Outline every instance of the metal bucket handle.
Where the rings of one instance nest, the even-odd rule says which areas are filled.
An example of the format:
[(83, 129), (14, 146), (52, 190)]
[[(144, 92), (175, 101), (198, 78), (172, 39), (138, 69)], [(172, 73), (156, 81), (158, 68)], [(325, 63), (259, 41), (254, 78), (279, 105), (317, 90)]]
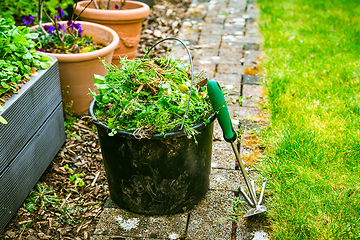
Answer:
[(177, 38), (171, 37), (167, 38), (166, 38), (159, 41), (149, 48), (147, 52), (146, 51), (145, 56), (157, 45), (162, 42), (168, 40), (175, 40), (180, 42), (185, 48), (188, 54), (190, 60), (191, 70), (191, 83), (189, 96), (186, 108), (181, 126), (179, 130), (182, 130), (184, 125), (190, 102), (193, 86), (193, 67), (192, 58), (190, 52), (185, 43), (181, 40)]

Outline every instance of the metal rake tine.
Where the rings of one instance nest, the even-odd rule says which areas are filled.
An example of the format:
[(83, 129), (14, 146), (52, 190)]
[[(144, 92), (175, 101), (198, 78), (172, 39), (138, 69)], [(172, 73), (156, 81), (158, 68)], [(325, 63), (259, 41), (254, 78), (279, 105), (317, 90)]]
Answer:
[(255, 207), (256, 206), (255, 203), (252, 202), (242, 187), (240, 185), (240, 191), (244, 197), (247, 202), (248, 202), (250, 206)]
[(267, 178), (266, 177), (263, 181), (262, 187), (258, 203), (257, 205), (260, 205), (262, 201), (264, 195), (265, 187), (267, 182)]

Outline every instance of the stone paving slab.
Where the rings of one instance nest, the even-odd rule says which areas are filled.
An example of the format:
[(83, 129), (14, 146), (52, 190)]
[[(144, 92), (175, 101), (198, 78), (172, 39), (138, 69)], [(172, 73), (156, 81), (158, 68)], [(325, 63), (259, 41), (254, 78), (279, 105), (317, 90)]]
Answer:
[(208, 45), (212, 47), (217, 48), (220, 46), (221, 38), (221, 33), (217, 33), (219, 34), (213, 34), (201, 35), (199, 40), (198, 43), (200, 45)]
[(189, 29), (179, 32), (177, 38), (182, 39), (180, 40), (187, 41), (189, 43), (193, 43), (188, 45), (195, 45), (197, 42), (199, 38), (200, 33), (196, 30), (189, 28)]
[(242, 106), (249, 107), (258, 107), (258, 105), (260, 101), (262, 98), (262, 92), (263, 87), (259, 85), (244, 85), (243, 87), (243, 91)]
[(189, 59), (186, 49), (182, 46), (173, 46), (169, 55), (169, 57), (179, 59), (185, 63), (188, 64), (190, 62)]
[(223, 140), (221, 141), (214, 141), (213, 144), (213, 151), (211, 167), (215, 169), (215, 168), (222, 169), (235, 169), (235, 163), (236, 159), (230, 144)]
[(256, 117), (260, 114), (261, 110), (262, 109), (250, 107), (246, 107), (242, 106), (243, 107), (239, 107), (238, 111), (239, 113), (238, 117), (242, 120), (249, 119)]
[(237, 63), (219, 63), (217, 68), (217, 72), (219, 73), (236, 74), (241, 74), (241, 73), (243, 70), (242, 63), (241, 65), (240, 61)]
[(267, 232), (270, 230), (264, 226), (269, 226), (269, 224), (265, 218), (260, 215), (259, 216), (255, 216), (251, 218), (245, 219), (247, 218), (240, 218), (238, 222), (238, 225), (236, 233), (236, 239), (239, 240), (269, 240), (269, 236)]
[(259, 37), (260, 35), (260, 33), (257, 27), (253, 26), (247, 26), (246, 29), (246, 36), (251, 37)]
[(206, 58), (204, 57), (211, 58), (216, 64), (216, 62), (219, 57), (217, 56), (219, 51), (217, 47), (212, 47), (209, 45), (198, 45), (198, 48), (192, 50), (193, 53), (194, 51), (194, 55), (196, 55), (200, 58)]
[(162, 216), (147, 216), (135, 213), (122, 209), (121, 209), (114, 204), (111, 199), (108, 199), (100, 220), (94, 233), (96, 235), (100, 235), (109, 237), (112, 236), (135, 237), (144, 238), (167, 239), (175, 239), (180, 237), (181, 233), (185, 231), (187, 218), (185, 214), (177, 214)]
[(256, 75), (246, 74), (244, 74), (243, 77), (243, 84), (246, 85), (260, 85), (260, 77)]
[[(107, 202), (98, 225), (95, 231), (95, 235), (90, 239), (95, 240), (122, 239), (177, 239), (185, 232), (187, 217), (187, 213), (183, 213), (171, 215), (153, 217), (136, 214), (119, 208), (109, 199)], [(230, 235), (232, 224), (229, 218), (229, 212), (233, 208), (229, 199), (234, 199), (234, 193), (230, 191), (218, 190), (209, 190), (205, 197), (195, 208), (191, 213), (187, 235), (189, 239), (230, 239)]]
[(234, 199), (234, 193), (229, 191), (219, 190), (210, 190), (200, 204), (196, 206), (195, 210), (191, 212), (190, 220), (189, 224), (188, 235), (189, 239), (197, 240), (198, 239), (204, 239), (219, 240), (230, 239), (231, 235), (230, 236), (232, 225), (232, 223), (229, 218), (229, 212), (232, 208), (232, 205), (229, 199)]
[(212, 168), (211, 170), (210, 179), (210, 186), (209, 188), (213, 190), (220, 190), (237, 191), (240, 185), (245, 185), (241, 171), (237, 170), (216, 169)]
[[(245, 61), (244, 64), (246, 67), (250, 67), (250, 68), (257, 65), (258, 61), (259, 57), (260, 59), (260, 55), (259, 51), (255, 50), (252, 49), (248, 50), (245, 49), (244, 54)], [(245, 46), (245, 48), (247, 44), (249, 44), (248, 42)]]

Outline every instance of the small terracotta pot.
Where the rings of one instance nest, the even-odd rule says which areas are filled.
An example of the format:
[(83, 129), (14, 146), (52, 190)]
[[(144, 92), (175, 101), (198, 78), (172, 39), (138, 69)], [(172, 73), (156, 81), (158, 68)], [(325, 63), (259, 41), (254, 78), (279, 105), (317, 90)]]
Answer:
[[(115, 10), (115, 3), (120, 4), (120, 0), (111, 1), (110, 6), (112, 10), (104, 10), (96, 9), (92, 3), (81, 13), (80, 18), (86, 21), (98, 23), (111, 28), (118, 34), (120, 41), (114, 52), (113, 59), (113, 64), (119, 65), (119, 57), (126, 57), (129, 59), (134, 59), (137, 53), (137, 49), (140, 39), (142, 25), (142, 21), (150, 14), (150, 9), (148, 5), (144, 3), (136, 1), (126, 1), (126, 3), (121, 10)], [(88, 0), (78, 2), (78, 3), (74, 11), (75, 14), (79, 14), (86, 6), (90, 1)]]
[[(73, 54), (59, 54), (45, 53), (57, 58), (59, 63), (60, 79), (63, 101), (69, 102), (73, 101), (72, 110), (73, 114), (78, 115), (86, 113), (89, 105), (93, 98), (89, 93), (89, 88), (94, 89), (94, 74), (103, 75), (103, 76), (107, 74), (106, 70), (99, 58), (104, 59), (109, 62), (111, 61), (115, 48), (119, 45), (119, 37), (112, 29), (98, 24), (86, 22), (78, 21), (76, 22), (81, 24), (83, 30), (84, 30), (83, 34), (91, 36), (94, 42), (104, 44), (106, 47), (93, 52)], [(60, 24), (66, 25), (67, 21), (61, 21)], [(38, 28), (36, 26), (32, 28)]]

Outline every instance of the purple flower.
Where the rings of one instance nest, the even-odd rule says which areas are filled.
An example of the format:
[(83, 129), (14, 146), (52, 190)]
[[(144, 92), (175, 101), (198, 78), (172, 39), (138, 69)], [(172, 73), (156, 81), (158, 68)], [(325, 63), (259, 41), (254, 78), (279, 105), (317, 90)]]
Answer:
[(56, 15), (54, 16), (58, 21), (60, 18), (60, 16)]
[(69, 28), (71, 25), (71, 29), (73, 29), (74, 28), (73, 21), (69, 20), (69, 22), (68, 20), (66, 24)]
[(33, 23), (34, 19), (35, 18), (31, 15), (25, 17), (21, 20), (23, 21), (25, 25), (31, 25)]
[(57, 14), (55, 17), (57, 16), (62, 18), (63, 16), (64, 18), (65, 14), (63, 10), (62, 10), (60, 6), (54, 9), (58, 12), (59, 16)]
[(53, 33), (55, 30), (56, 29), (52, 26), (48, 25), (44, 25), (44, 29), (48, 31), (49, 31), (50, 35), (53, 35)]
[(77, 23), (73, 25), (75, 29), (80, 31), (80, 28), (82, 31), (81, 24), (79, 23)]
[(82, 28), (81, 28), (77, 31), (79, 31), (79, 35), (81, 38), (83, 30)]
[(44, 52), (42, 48), (37, 48), (36, 50), (40, 52)]
[(65, 26), (58, 23), (58, 29), (59, 31), (62, 30), (65, 32)]
[(119, 5), (115, 4), (115, 9), (119, 9), (120, 8)]
[(84, 43), (89, 44), (91, 43), (87, 40), (84, 40)]

